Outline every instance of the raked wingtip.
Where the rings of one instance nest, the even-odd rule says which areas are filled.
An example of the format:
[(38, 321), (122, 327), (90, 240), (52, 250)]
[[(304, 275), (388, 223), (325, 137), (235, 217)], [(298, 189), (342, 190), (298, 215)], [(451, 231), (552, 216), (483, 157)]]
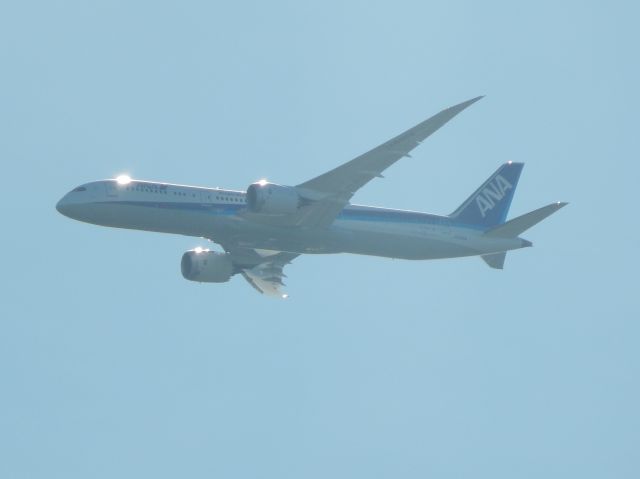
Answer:
[(446, 110), (452, 110), (456, 111), (456, 113), (461, 111), (465, 109), (475, 103), (484, 98), (484, 95), (481, 95), (463, 102), (450, 107)]

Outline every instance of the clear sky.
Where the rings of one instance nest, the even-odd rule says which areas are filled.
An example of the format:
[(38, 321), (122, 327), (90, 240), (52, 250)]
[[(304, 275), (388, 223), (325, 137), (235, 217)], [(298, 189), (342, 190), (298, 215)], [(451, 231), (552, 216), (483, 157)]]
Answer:
[[(637, 9), (633, 1), (448, 2), (396, 1), (312, 2), (6, 1), (0, 5), (0, 160), (2, 164), (0, 330), (0, 478), (417, 478), (637, 478), (640, 474), (639, 232), (637, 207), (639, 75)], [(183, 251), (205, 243), (194, 238), (103, 228), (69, 220), (55, 212), (55, 201), (77, 184), (127, 172), (136, 178), (242, 189), (262, 176), (283, 184), (297, 184), (354, 157), (446, 107), (484, 93), (487, 97), (459, 116), (353, 198), (356, 202), (448, 214), (503, 161), (526, 162), (511, 211), (512, 217), (560, 199), (572, 203), (525, 235), (536, 247), (508, 254), (505, 271), (490, 270), (479, 258), (426, 262), (409, 262), (347, 255), (300, 257), (287, 270), (290, 299), (282, 302), (258, 295), (240, 277), (220, 286), (185, 282), (178, 268)]]

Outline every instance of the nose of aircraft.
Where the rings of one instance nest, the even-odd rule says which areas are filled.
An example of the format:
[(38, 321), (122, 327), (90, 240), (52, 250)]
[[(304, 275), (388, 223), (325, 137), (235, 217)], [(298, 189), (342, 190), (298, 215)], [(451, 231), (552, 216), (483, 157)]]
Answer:
[(63, 215), (75, 220), (82, 221), (86, 221), (90, 222), (95, 212), (92, 206), (97, 198), (100, 190), (98, 182), (81, 185), (71, 190), (56, 203), (56, 210)]
[(69, 216), (69, 209), (68, 194), (64, 196), (57, 202), (56, 206), (56, 210), (60, 213), (66, 216)]
[(69, 192), (58, 201), (56, 205), (56, 210), (60, 213), (72, 219), (79, 219), (84, 213), (86, 204), (89, 198), (87, 195), (88, 187), (84, 186), (80, 186)]

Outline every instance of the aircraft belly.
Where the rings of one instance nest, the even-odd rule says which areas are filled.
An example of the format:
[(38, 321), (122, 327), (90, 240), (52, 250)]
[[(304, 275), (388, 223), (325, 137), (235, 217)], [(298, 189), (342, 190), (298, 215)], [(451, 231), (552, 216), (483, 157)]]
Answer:
[(295, 227), (276, 226), (248, 221), (237, 215), (220, 215), (209, 209), (177, 209), (147, 204), (143, 206), (118, 202), (102, 202), (92, 204), (85, 214), (77, 219), (105, 226), (168, 233), (208, 238), (217, 243), (232, 244), (248, 248), (267, 249), (302, 254), (318, 254), (347, 253), (416, 260), (468, 256), (513, 249), (513, 245), (484, 240), (480, 237), (470, 237), (453, 234), (449, 228), (434, 228), (423, 224), (341, 221), (336, 222), (331, 228), (318, 230)]
[(246, 247), (275, 250), (303, 254), (347, 253), (416, 260), (477, 255), (476, 245), (467, 238), (453, 237), (448, 230), (429, 232), (420, 225), (405, 225), (353, 224), (339, 223), (326, 230), (302, 230), (297, 228), (271, 227), (246, 221), (238, 224), (233, 235), (228, 235), (230, 228), (222, 228), (217, 234), (222, 234), (224, 229), (226, 237), (235, 243)]
[(219, 243), (231, 243), (246, 247), (268, 249), (298, 253), (335, 253), (340, 251), (336, 248), (336, 242), (328, 230), (322, 232), (272, 226), (250, 222), (237, 215), (222, 215), (218, 212), (209, 208), (197, 209), (179, 209), (150, 204), (138, 205), (112, 201), (92, 203), (82, 214), (77, 214), (77, 219), (90, 223), (111, 227), (177, 234), (207, 238)]
[(151, 205), (135, 205), (116, 202), (100, 202), (91, 205), (90, 210), (82, 220), (87, 222), (105, 226), (130, 229), (178, 234), (193, 236), (202, 236), (207, 230), (207, 222), (202, 212), (185, 210), (179, 210)]
[(354, 232), (349, 242), (344, 245), (344, 251), (350, 253), (414, 260), (466, 256), (478, 254), (475, 250), (463, 245), (457, 244), (443, 238), (410, 236), (398, 234)]
[(418, 223), (381, 222), (371, 221), (341, 221), (336, 223), (332, 229), (342, 236), (341, 248), (344, 252), (404, 259), (432, 259), (448, 257), (465, 256), (479, 254), (465, 239), (453, 238), (449, 228), (434, 228), (430, 225)]
[(219, 225), (211, 239), (217, 242), (228, 241), (243, 247), (261, 249), (273, 250), (301, 254), (326, 254), (342, 252), (340, 248), (340, 242), (330, 230), (307, 230), (294, 227), (269, 226), (264, 224), (241, 220), (232, 225), (227, 223)]

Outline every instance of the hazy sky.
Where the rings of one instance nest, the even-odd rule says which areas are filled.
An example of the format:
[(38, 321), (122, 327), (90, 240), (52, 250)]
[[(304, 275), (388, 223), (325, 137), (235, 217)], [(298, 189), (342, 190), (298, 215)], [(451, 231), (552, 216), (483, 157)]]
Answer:
[[(0, 159), (3, 169), (0, 328), (0, 478), (425, 478), (637, 478), (640, 474), (639, 241), (638, 212), (639, 12), (634, 2), (380, 2), (258, 2), (6, 1), (0, 7)], [(482, 94), (488, 96), (459, 116), (353, 198), (355, 202), (443, 213), (450, 212), (501, 163), (509, 160), (526, 162), (510, 215), (514, 216), (560, 199), (572, 203), (525, 235), (536, 247), (508, 254), (505, 271), (490, 270), (479, 258), (413, 263), (347, 255), (300, 257), (287, 270), (290, 299), (282, 302), (259, 295), (240, 278), (219, 286), (185, 282), (178, 267), (183, 251), (206, 243), (194, 238), (102, 228), (69, 220), (55, 212), (55, 202), (75, 185), (127, 172), (136, 178), (242, 189), (262, 176), (286, 185), (302, 182), (366, 151), (446, 107)]]

